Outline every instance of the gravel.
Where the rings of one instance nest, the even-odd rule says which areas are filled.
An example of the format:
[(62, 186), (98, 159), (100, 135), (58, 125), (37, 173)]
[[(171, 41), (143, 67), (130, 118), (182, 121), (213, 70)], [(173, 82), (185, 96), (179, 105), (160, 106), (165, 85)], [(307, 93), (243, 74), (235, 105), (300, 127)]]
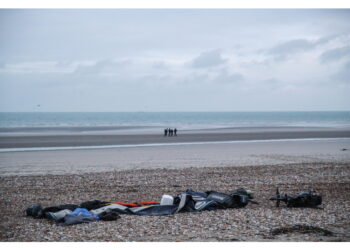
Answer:
[[(78, 174), (24, 176), (0, 176), (0, 210), (2, 217), (0, 224), (0, 241), (71, 242), (107, 241), (111, 242), (150, 241), (311, 241), (350, 241), (350, 162), (336, 163), (308, 162), (306, 163), (237, 167), (215, 167), (172, 169), (149, 169)], [(259, 205), (251, 204), (244, 208), (188, 213), (181, 213), (169, 216), (147, 216), (123, 215), (116, 221), (101, 221), (64, 227), (58, 226), (47, 220), (26, 217), (24, 211), (29, 205), (40, 204), (44, 207), (70, 203), (77, 204), (90, 200), (104, 200), (126, 202), (160, 200), (163, 194), (176, 195), (190, 188), (196, 191), (204, 191), (213, 190), (227, 193), (241, 187), (252, 190)], [(283, 202), (281, 207), (276, 208), (274, 202), (267, 200), (275, 194), (276, 186), (283, 193), (294, 194), (304, 190), (312, 189), (321, 194), (323, 198), (321, 209), (303, 208), (286, 208)], [(314, 230), (304, 230), (310, 227)]]

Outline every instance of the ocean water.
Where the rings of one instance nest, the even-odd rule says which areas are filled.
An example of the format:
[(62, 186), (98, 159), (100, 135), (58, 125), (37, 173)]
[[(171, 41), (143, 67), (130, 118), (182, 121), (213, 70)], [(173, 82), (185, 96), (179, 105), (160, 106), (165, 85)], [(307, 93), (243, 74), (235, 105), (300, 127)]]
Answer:
[(4, 112), (0, 113), (0, 128), (23, 128), (40, 127), (44, 128), (53, 127), (101, 127), (105, 126), (118, 127), (131, 127), (135, 128), (146, 127), (154, 128), (163, 127), (176, 127), (180, 129), (226, 128), (229, 127), (281, 127), (285, 126), (308, 127), (350, 127), (350, 111), (329, 111), (325, 112), (70, 112)]

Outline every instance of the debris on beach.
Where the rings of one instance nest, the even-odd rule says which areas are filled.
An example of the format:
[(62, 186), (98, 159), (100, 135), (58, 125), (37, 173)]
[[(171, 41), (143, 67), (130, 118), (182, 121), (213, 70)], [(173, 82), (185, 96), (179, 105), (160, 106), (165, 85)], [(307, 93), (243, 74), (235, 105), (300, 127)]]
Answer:
[[(107, 172), (57, 175), (15, 176), (2, 176), (0, 181), (1, 197), (0, 209), (4, 215), (0, 225), (0, 240), (8, 242), (44, 242), (154, 242), (231, 241), (235, 240), (255, 242), (276, 241), (344, 241), (349, 242), (350, 238), (349, 220), (350, 208), (350, 162), (314, 162), (312, 163), (297, 163), (243, 167), (237, 166), (169, 169), (170, 168), (130, 170)], [(229, 194), (230, 190), (235, 190), (240, 187), (255, 191), (254, 198), (260, 205), (249, 204), (245, 207), (237, 209), (220, 209), (212, 211), (178, 213), (167, 216), (145, 216), (127, 215), (114, 212), (121, 217), (113, 221), (99, 221), (69, 226), (59, 226), (53, 221), (46, 219), (37, 219), (25, 216), (24, 210), (30, 205), (41, 204), (42, 208), (64, 204), (75, 204), (79, 206), (82, 202), (95, 200), (116, 202), (155, 201), (160, 202), (164, 193), (175, 197), (190, 187), (195, 191), (205, 191), (212, 190)], [(279, 208), (275, 208), (275, 201), (269, 201), (270, 197), (275, 196), (276, 186), (284, 196), (284, 192), (293, 195), (305, 190), (313, 190), (322, 195), (322, 209), (306, 208), (288, 208), (283, 201)], [(295, 225), (309, 225), (332, 231), (334, 236), (330, 237), (315, 233), (304, 234), (299, 232), (272, 235), (270, 230), (293, 227)], [(136, 192), (128, 192), (135, 189), (139, 190)]]
[(288, 194), (281, 195), (278, 188), (276, 190), (276, 196), (269, 199), (270, 200), (276, 201), (276, 207), (279, 207), (281, 201), (285, 202), (287, 207), (308, 207), (315, 208), (322, 203), (322, 197), (315, 192), (313, 191), (305, 191), (300, 193), (296, 195), (286, 195)]
[(39, 205), (35, 205), (29, 206), (26, 210), (26, 215), (38, 219), (45, 218), (55, 222), (58, 225), (64, 226), (103, 220), (110, 221), (120, 219), (120, 214), (143, 215), (155, 216), (164, 215), (169, 215), (181, 212), (194, 212), (207, 211), (219, 209), (238, 208), (242, 208), (246, 206), (250, 203), (259, 204), (253, 200), (253, 196), (251, 191), (240, 188), (228, 194), (214, 191), (200, 192), (196, 192), (189, 188), (184, 192), (176, 196), (164, 194), (160, 202), (153, 201), (147, 202), (135, 202), (131, 203), (102, 201), (96, 200), (84, 202), (79, 205), (69, 204), (43, 208)]

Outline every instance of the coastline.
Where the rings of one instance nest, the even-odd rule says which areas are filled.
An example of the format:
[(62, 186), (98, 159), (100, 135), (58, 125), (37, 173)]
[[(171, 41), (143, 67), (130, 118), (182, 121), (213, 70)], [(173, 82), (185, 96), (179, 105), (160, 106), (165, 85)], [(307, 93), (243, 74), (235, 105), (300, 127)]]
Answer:
[[(5, 216), (0, 222), (0, 241), (72, 242), (83, 241), (105, 242), (190, 241), (256, 241), (350, 241), (350, 224), (348, 216), (350, 212), (349, 196), (350, 182), (350, 138), (344, 138), (260, 140), (256, 137), (252, 140), (215, 143), (178, 144), (142, 147), (142, 146), (112, 148), (15, 152), (0, 152), (0, 210)], [(251, 204), (244, 208), (176, 214), (169, 216), (144, 216), (122, 215), (119, 220), (108, 222), (103, 221), (77, 225), (69, 227), (59, 227), (46, 220), (38, 220), (24, 216), (23, 212), (29, 205), (40, 204), (44, 207), (70, 203), (75, 204), (91, 200), (100, 200), (129, 202), (154, 200), (159, 201), (163, 194), (176, 195), (190, 188), (196, 191), (204, 191), (213, 190), (227, 193), (241, 187), (252, 190), (259, 205)], [(294, 194), (311, 189), (322, 194), (323, 202), (321, 209), (276, 207), (267, 199), (275, 194), (276, 187), (289, 194)], [(229, 136), (242, 136), (242, 133), (222, 132), (215, 129), (210, 136), (202, 131), (188, 132), (188, 139), (199, 138), (205, 141), (212, 138), (220, 138), (225, 139)], [(283, 230), (297, 226), (308, 226), (330, 231), (333, 235), (323, 235), (316, 231), (305, 233), (298, 231), (273, 235), (272, 230)], [(168, 139), (158, 135), (148, 135), (154, 138), (169, 140), (185, 137), (185, 133)], [(310, 131), (296, 131), (294, 137), (303, 137)], [(261, 131), (255, 131), (262, 137), (277, 135)], [(329, 131), (316, 132), (328, 137)], [(278, 131), (278, 136), (284, 132)], [(32, 142), (35, 136), (27, 142)], [(293, 131), (287, 135), (293, 135)]]
[(231, 141), (294, 139), (321, 138), (350, 138), (350, 128), (333, 128), (311, 127), (249, 127), (213, 129), (183, 130), (178, 130), (178, 136), (168, 137), (163, 136), (163, 132), (160, 128), (156, 133), (154, 129), (148, 130), (125, 128), (121, 128), (116, 131), (114, 127), (109, 129), (92, 127), (88, 129), (82, 127), (78, 128), (69, 128), (60, 132), (55, 128), (51, 128), (50, 132), (44, 132), (36, 128), (37, 133), (12, 133), (0, 133), (0, 149), (9, 148), (67, 147), (90, 146), (127, 145), (164, 143), (212, 142)]
[(16, 152), (0, 152), (0, 176), (19, 175), (56, 174), (71, 174), (90, 173), (139, 169), (173, 169), (234, 166), (269, 165), (310, 162), (318, 162), (337, 163), (350, 162), (350, 139), (343, 138), (337, 139), (315, 139), (263, 141), (241, 141), (217, 143), (175, 144), (154, 146), (150, 145), (146, 146), (136, 145), (131, 147), (123, 146), (112, 148), (99, 148), (68, 150), (44, 150)]
[[(3, 136), (16, 145), (26, 145), (26, 149), (31, 149), (35, 145), (48, 145), (48, 151), (0, 152), (0, 210), (5, 216), (0, 222), (0, 241), (41, 241), (56, 242), (97, 241), (101, 242), (160, 241), (339, 241), (350, 241), (350, 224), (348, 216), (350, 212), (349, 196), (350, 182), (350, 140), (347, 129), (309, 128), (240, 128), (182, 131), (178, 137), (165, 137), (161, 134), (148, 133), (128, 134), (123, 131), (117, 135), (109, 131), (107, 135), (93, 134)], [(144, 216), (122, 215), (118, 221), (89, 223), (68, 227), (59, 227), (46, 220), (38, 220), (24, 216), (23, 212), (29, 205), (40, 204), (44, 207), (70, 203), (74, 204), (96, 199), (103, 200), (129, 202), (154, 200), (159, 201), (163, 194), (176, 195), (190, 188), (196, 191), (204, 191), (213, 190), (226, 193), (241, 187), (253, 190), (259, 205), (249, 204), (246, 208), (175, 214), (171, 216)], [(290, 194), (312, 189), (322, 194), (323, 202), (321, 209), (276, 207), (267, 199), (275, 194), (276, 187)], [(109, 148), (70, 149), (54, 150), (54, 146), (75, 141), (79, 145), (85, 142), (102, 143), (109, 142), (118, 143), (119, 147)], [(294, 227), (299, 225), (310, 226), (330, 231), (334, 234), (329, 236), (314, 232), (303, 233), (298, 231), (273, 235), (271, 231)], [(149, 142), (158, 140), (163, 141), (156, 146)], [(135, 142), (133, 146), (124, 143)]]

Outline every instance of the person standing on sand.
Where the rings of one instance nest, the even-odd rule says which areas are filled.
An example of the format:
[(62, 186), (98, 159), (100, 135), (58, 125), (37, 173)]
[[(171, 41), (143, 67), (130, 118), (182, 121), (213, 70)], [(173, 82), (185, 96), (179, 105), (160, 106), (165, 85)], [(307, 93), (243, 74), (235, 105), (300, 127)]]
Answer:
[(177, 129), (175, 127), (174, 132), (174, 136), (177, 136)]
[(164, 136), (167, 136), (168, 132), (168, 131), (167, 127), (165, 130), (164, 128)]

